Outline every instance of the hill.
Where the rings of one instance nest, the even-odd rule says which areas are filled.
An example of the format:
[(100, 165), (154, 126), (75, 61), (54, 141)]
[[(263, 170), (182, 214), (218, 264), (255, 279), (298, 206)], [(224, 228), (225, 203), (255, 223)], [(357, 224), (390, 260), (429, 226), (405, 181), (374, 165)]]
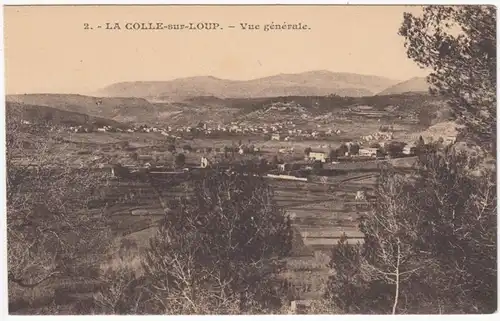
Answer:
[(377, 95), (385, 95), (400, 94), (413, 92), (416, 93), (427, 93), (429, 90), (429, 85), (427, 82), (425, 77), (415, 77), (406, 81), (399, 83), (388, 88), (378, 93)]
[(154, 117), (157, 112), (158, 107), (141, 98), (122, 98), (96, 97), (73, 94), (26, 94), (22, 95), (7, 95), (5, 101), (35, 106), (45, 106), (76, 113), (86, 114), (92, 116), (110, 119), (120, 122), (139, 122)]
[(222, 79), (210, 76), (182, 78), (169, 81), (147, 81), (123, 82), (110, 85), (97, 92), (99, 96), (114, 97), (139, 97), (151, 99), (169, 101), (173, 99), (182, 99), (199, 96), (213, 96), (221, 98), (244, 98), (290, 96), (323, 96), (333, 94), (356, 97), (370, 95), (396, 83), (398, 81), (381, 77), (347, 73), (336, 73), (323, 70), (292, 74), (284, 74), (244, 81)]
[(10, 116), (14, 116), (32, 123), (48, 123), (54, 125), (76, 126), (81, 125), (94, 125), (99, 127), (104, 126), (112, 126), (116, 128), (126, 128), (126, 125), (113, 120), (98, 117), (90, 116), (86, 114), (62, 110), (46, 106), (31, 105), (13, 102), (6, 102), (6, 115)]
[(343, 97), (334, 95), (326, 96), (301, 96), (250, 98), (221, 98), (209, 95), (193, 97), (181, 100), (161, 103), (153, 103), (142, 98), (95, 97), (78, 95), (54, 94), (34, 94), (7, 96), (7, 102), (30, 106), (30, 115), (36, 115), (33, 106), (55, 108), (57, 112), (43, 107), (38, 113), (43, 113), (47, 110), (52, 111), (47, 114), (38, 115), (42, 118), (53, 117), (48, 115), (53, 114), (62, 118), (75, 116), (71, 114), (60, 114), (64, 111), (78, 114), (80, 118), (85, 116), (105, 119), (122, 123), (146, 124), (163, 126), (168, 125), (197, 125), (200, 121), (218, 124), (236, 121), (244, 121), (256, 124), (289, 120), (314, 123), (320, 118), (324, 124), (345, 119), (353, 121), (357, 119), (369, 119), (373, 121), (395, 119), (401, 117), (407, 119), (418, 119), (422, 111), (426, 111), (431, 118), (445, 118), (437, 115), (437, 111), (443, 110), (443, 102), (437, 97), (415, 93), (378, 96), (350, 97)]

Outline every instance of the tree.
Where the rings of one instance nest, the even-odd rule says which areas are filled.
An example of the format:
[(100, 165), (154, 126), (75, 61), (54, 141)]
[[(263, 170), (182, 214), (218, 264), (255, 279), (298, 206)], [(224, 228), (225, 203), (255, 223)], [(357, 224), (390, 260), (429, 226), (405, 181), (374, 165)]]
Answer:
[(188, 144), (186, 144), (183, 146), (183, 150), (188, 152), (192, 151), (192, 147)]
[(313, 173), (317, 174), (323, 167), (323, 162), (316, 160), (315, 160), (312, 165)]
[(427, 108), (422, 108), (419, 112), (418, 116), (419, 122), (419, 124), (425, 128), (426, 128), (432, 125), (432, 122), (435, 117), (434, 113), (433, 113)]
[(333, 149), (331, 151), (330, 149), (329, 156), (330, 161), (336, 160), (337, 158), (337, 151)]
[(336, 273), (329, 277), (324, 297), (327, 301), (337, 313), (369, 313), (369, 302), (360, 301), (360, 297), (367, 293), (369, 282), (364, 280), (361, 271), (362, 263), (362, 246), (359, 244), (349, 244), (345, 232), (341, 237), (337, 245), (333, 247), (329, 267)]
[[(7, 207), (8, 279), (9, 303), (13, 304), (24, 295), (31, 297), (49, 290), (54, 281), (61, 278), (70, 279), (78, 276), (85, 277), (93, 277), (97, 271), (91, 267), (102, 258), (102, 254), (109, 249), (111, 237), (110, 230), (103, 212), (105, 195), (108, 183), (105, 174), (94, 169), (88, 164), (82, 168), (75, 168), (58, 153), (51, 150), (52, 146), (58, 143), (44, 127), (35, 125), (27, 128), (23, 127), (19, 115), (8, 113), (6, 119), (6, 189)], [(33, 150), (24, 148), (23, 139), (30, 139)]]
[(454, 118), (464, 125), (460, 133), (495, 155), (496, 142), (496, 6), (463, 5), (461, 6), (426, 6), (421, 17), (406, 12), (399, 34), (405, 38), (405, 45), (408, 57), (414, 60), (420, 66), (434, 70), (427, 78), (431, 92), (440, 94), (448, 99)]
[(266, 171), (268, 167), (268, 163), (266, 159), (262, 157), (259, 162), (259, 169), (261, 173), (262, 171), (262, 173)]
[(382, 172), (379, 178), (377, 194), (377, 201), (372, 215), (362, 220), (360, 224), (360, 230), (365, 234), (365, 242), (363, 246), (349, 245), (343, 240), (334, 248), (331, 265), (339, 273), (329, 280), (329, 289), (326, 295), (338, 306), (347, 313), (388, 313), (397, 314), (400, 298), (403, 294), (403, 289), (411, 276), (418, 271), (424, 262), (412, 262), (413, 247), (417, 237), (414, 232), (414, 222), (411, 216), (406, 216), (411, 204), (411, 192), (405, 188), (405, 180), (388, 172)]
[(176, 148), (174, 144), (169, 144), (167, 147), (167, 151), (171, 153), (174, 153), (176, 150)]
[(419, 160), (416, 175), (411, 179), (388, 168), (383, 169), (377, 185), (377, 201), (372, 214), (361, 220), (360, 229), (366, 237), (363, 245), (353, 246), (341, 242), (335, 247), (331, 265), (336, 270), (329, 282), (326, 296), (333, 304), (347, 313), (493, 313), (496, 309), (496, 279), (497, 275), (496, 258), (496, 172), (483, 169), (480, 175), (471, 175), (479, 169), (480, 161), (447, 148), (444, 152), (424, 154)]
[(392, 157), (397, 157), (401, 155), (405, 145), (407, 145), (405, 143), (401, 142), (397, 142), (393, 141), (385, 145), (385, 151)]
[(280, 160), (279, 160), (277, 155), (274, 155), (272, 159), (271, 163), (273, 166), (277, 166), (280, 162)]
[(289, 220), (273, 201), (271, 191), (263, 178), (239, 175), (228, 175), (222, 172), (216, 171), (195, 179), (190, 187), (190, 199), (179, 199), (179, 213), (166, 215), (156, 235), (151, 242), (145, 260), (145, 269), (150, 291), (156, 304), (155, 313), (178, 314), (214, 314), (269, 313), (277, 310), (282, 306), (283, 290), (277, 280), (277, 275), (281, 269), (278, 260), (290, 253), (292, 232)]
[(349, 146), (349, 153), (352, 155), (357, 155), (359, 152), (360, 146), (358, 145), (360, 144), (354, 143)]
[(304, 149), (304, 153), (307, 157), (312, 151), (313, 150), (309, 147), (308, 147)]
[(181, 167), (185, 165), (186, 159), (185, 155), (181, 153), (179, 154), (177, 154), (175, 158), (175, 164), (177, 167)]
[(497, 267), (496, 262), (497, 240), (497, 211), (496, 168), (486, 170), (480, 158), (472, 158), (465, 152), (456, 152), (450, 147), (439, 153), (428, 153), (420, 159), (420, 175), (415, 184), (420, 191), (415, 199), (420, 217), (428, 223), (420, 227), (419, 234), (423, 237), (418, 249), (423, 252), (430, 252), (436, 261), (436, 268), (430, 271), (429, 277), (434, 277), (436, 290), (451, 312), (455, 309), (467, 313), (491, 313), (497, 309)]
[(416, 147), (419, 148), (423, 148), (425, 146), (425, 142), (422, 136), (419, 136), (419, 138), (416, 144)]
[(337, 155), (342, 156), (344, 156), (349, 150), (348, 146), (344, 143), (342, 143), (337, 150)]

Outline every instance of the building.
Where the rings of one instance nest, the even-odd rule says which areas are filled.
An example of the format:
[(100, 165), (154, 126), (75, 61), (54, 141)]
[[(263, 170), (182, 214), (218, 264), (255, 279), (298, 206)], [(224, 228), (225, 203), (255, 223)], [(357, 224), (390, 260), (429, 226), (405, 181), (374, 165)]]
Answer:
[(308, 156), (310, 160), (314, 160), (324, 162), (322, 163), (326, 162), (326, 160), (327, 156), (325, 152), (323, 152), (311, 151)]
[(281, 138), (280, 134), (272, 134), (271, 139), (272, 140), (279, 140), (277, 141), (281, 140)]
[(307, 312), (311, 309), (312, 301), (313, 300), (295, 300), (290, 302), (290, 312), (296, 314), (307, 314)]
[(444, 143), (447, 145), (451, 145), (455, 143), (456, 141), (456, 137), (454, 136), (449, 136), (444, 139)]
[(201, 157), (201, 168), (206, 168), (210, 166), (210, 161), (205, 157)]
[(406, 145), (403, 149), (403, 154), (408, 155), (412, 155), (416, 154), (416, 147), (413, 145)]
[(366, 196), (366, 192), (364, 191), (357, 191), (355, 198), (356, 201), (366, 201), (367, 197)]
[(358, 153), (360, 156), (371, 157), (377, 157), (378, 149), (379, 148), (360, 148)]

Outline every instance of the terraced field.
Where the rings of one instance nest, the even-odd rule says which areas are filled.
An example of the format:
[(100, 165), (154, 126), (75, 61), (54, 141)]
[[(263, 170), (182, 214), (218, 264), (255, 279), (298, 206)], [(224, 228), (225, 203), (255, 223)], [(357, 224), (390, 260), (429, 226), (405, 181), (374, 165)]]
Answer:
[[(274, 195), (278, 205), (282, 206), (293, 219), (293, 224), (297, 229), (307, 250), (296, 252), (295, 256), (287, 260), (287, 272), (282, 276), (291, 282), (293, 286), (292, 294), (293, 299), (311, 299), (318, 298), (323, 292), (326, 281), (330, 273), (327, 265), (330, 260), (329, 256), (332, 246), (337, 243), (340, 236), (344, 233), (355, 242), (362, 241), (362, 236), (357, 227), (357, 221), (360, 216), (366, 213), (367, 207), (366, 202), (355, 202), (355, 193), (362, 188), (366, 189), (374, 186), (375, 177), (366, 173), (350, 173), (329, 178), (328, 183), (318, 183), (277, 180), (271, 179), (270, 183), (274, 190)], [(122, 239), (129, 239), (134, 241), (140, 250), (146, 248), (149, 238), (155, 233), (155, 227), (164, 214), (164, 210), (160, 204), (158, 196), (148, 182), (126, 181), (115, 181), (113, 190), (107, 197), (111, 204), (112, 199), (116, 203), (108, 207), (107, 213), (111, 220), (113, 228), (117, 235), (117, 242)], [(163, 191), (161, 196), (164, 202), (184, 194), (182, 186), (178, 185), (172, 185)]]

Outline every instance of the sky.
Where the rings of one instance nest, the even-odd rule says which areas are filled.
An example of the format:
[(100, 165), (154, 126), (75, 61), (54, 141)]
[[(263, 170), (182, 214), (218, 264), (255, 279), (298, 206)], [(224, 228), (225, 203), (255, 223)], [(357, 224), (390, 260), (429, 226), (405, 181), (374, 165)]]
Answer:
[[(428, 75), (406, 56), (403, 38), (397, 34), (404, 12), (420, 12), (422, 8), (403, 6), (312, 6), (12, 6), (4, 7), (5, 81), (7, 94), (38, 93), (88, 93), (117, 82), (132, 81), (159, 81), (192, 76), (212, 76), (225, 79), (248, 80), (283, 73), (295, 73), (316, 70), (324, 70), (382, 76), (399, 80)], [(147, 22), (169, 24), (183, 24), (203, 22), (219, 23), (222, 30), (181, 31), (167, 30), (125, 30), (128, 22)], [(307, 24), (307, 30), (262, 30), (265, 24)], [(241, 30), (240, 23), (261, 24), (261, 30)], [(119, 23), (121, 30), (105, 30), (106, 23)], [(85, 29), (85, 24), (94, 29)]]

